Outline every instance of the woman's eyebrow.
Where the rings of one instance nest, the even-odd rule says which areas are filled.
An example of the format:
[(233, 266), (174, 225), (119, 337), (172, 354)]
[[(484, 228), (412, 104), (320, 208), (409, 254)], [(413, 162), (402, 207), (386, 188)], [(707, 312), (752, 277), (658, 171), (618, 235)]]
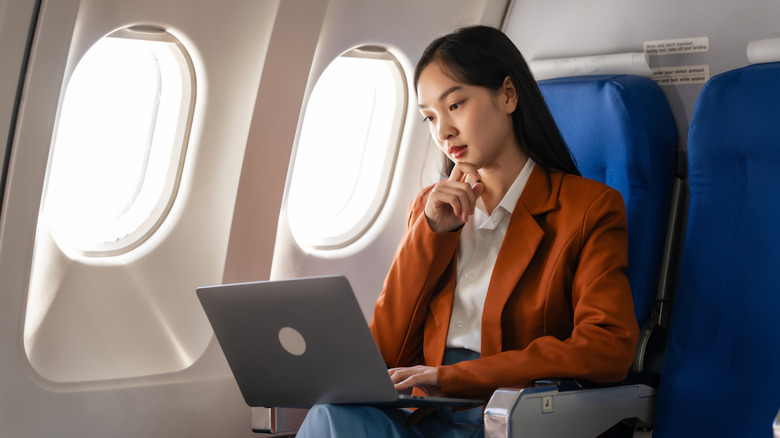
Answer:
[[(438, 99), (439, 101), (443, 101), (450, 94), (462, 88), (462, 86), (460, 85), (455, 85), (446, 90), (442, 93)], [(424, 108), (428, 106), (424, 104), (418, 104), (419, 109), (420, 108)]]

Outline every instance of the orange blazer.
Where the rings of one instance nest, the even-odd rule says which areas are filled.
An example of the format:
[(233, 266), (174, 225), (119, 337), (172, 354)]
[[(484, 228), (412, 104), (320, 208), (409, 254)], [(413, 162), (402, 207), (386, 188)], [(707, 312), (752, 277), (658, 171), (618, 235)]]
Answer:
[(498, 387), (529, 385), (534, 380), (546, 378), (579, 378), (599, 382), (622, 381), (632, 364), (638, 333), (630, 288), (624, 272), (628, 263), (626, 209), (619, 192), (595, 181), (536, 166), (514, 210), (492, 274), (483, 311), (480, 359), (442, 366), (455, 289), (459, 231), (439, 234), (431, 230), (423, 212), (431, 187), (424, 190), (410, 203), (407, 230), (399, 246), (377, 302), (370, 327), (385, 361), (389, 367), (420, 365), (437, 366), (441, 387), (446, 395), (488, 398)]

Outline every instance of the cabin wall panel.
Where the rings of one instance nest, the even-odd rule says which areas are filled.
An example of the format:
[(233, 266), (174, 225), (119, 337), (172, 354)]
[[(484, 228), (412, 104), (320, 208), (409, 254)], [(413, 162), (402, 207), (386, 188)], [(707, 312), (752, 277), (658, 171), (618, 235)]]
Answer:
[[(211, 337), (210, 328), (193, 293), (195, 286), (219, 282), (224, 261), (231, 214), (245, 139), (253, 102), (263, 58), (262, 48), (254, 59), (238, 55), (265, 45), (276, 9), (254, 6), (246, 11), (266, 19), (268, 24), (244, 33), (247, 28), (235, 27), (235, 13), (216, 9), (210, 18), (212, 27), (224, 29), (219, 38), (208, 36), (196, 27), (198, 22), (187, 22), (170, 15), (182, 6), (181, 2), (135, 8), (119, 7), (122, 3), (85, 1), (79, 4), (64, 80), (64, 84), (81, 57), (97, 39), (121, 27), (150, 22), (182, 36), (186, 47), (193, 51), (197, 91), (192, 141), (187, 149), (183, 172), (190, 179), (180, 186), (175, 203), (160, 228), (137, 248), (118, 256), (98, 258), (73, 254), (55, 243), (43, 221), (39, 222), (26, 314), (36, 325), (25, 325), (25, 346), (34, 369), (44, 379), (56, 382), (102, 381), (176, 372), (190, 366), (205, 349)], [(52, 119), (43, 118), (38, 124), (53, 126)], [(33, 68), (47, 60), (34, 56)], [(96, 359), (109, 357), (114, 366)], [(50, 143), (50, 129), (41, 144)], [(224, 67), (231, 64), (243, 67), (230, 70)], [(22, 127), (20, 142), (27, 141)], [(44, 5), (44, 15), (54, 6)], [(234, 50), (226, 51), (224, 46), (233, 46)], [(50, 272), (61, 274), (52, 279)]]
[[(172, 0), (44, 0), (39, 20), (10, 163), (8, 190), (0, 228), (0, 419), (4, 436), (191, 436), (252, 436), (250, 411), (244, 402), (195, 298), (194, 286), (221, 282), (241, 165), (266, 52), (280, 2), (271, 0), (188, 1)], [(52, 297), (51, 313), (46, 313), (41, 325), (55, 327), (38, 340), (51, 348), (31, 351), (46, 355), (40, 362), (46, 376), (31, 365), (24, 344), (25, 317), (36, 234), (36, 222), (59, 101), (64, 85), (79, 59), (95, 40), (117, 29), (136, 24), (158, 25), (180, 38), (194, 60), (198, 88), (192, 132), (183, 171), (181, 188), (170, 214), (155, 235), (137, 249), (118, 259), (89, 260), (55, 251), (42, 265), (44, 289)], [(166, 348), (176, 358), (182, 337), (205, 339), (200, 348), (187, 348), (195, 357), (183, 358), (168, 372), (112, 377), (111, 373), (131, 362), (151, 359), (78, 350), (78, 334), (93, 339), (108, 337), (107, 348), (124, 347), (151, 350)], [(69, 371), (64, 379), (55, 370), (76, 370), (81, 365), (87, 370), (82, 376)], [(68, 343), (57, 343), (57, 336), (70, 335)], [(47, 243), (45, 234), (37, 243)], [(146, 341), (138, 334), (148, 332)], [(109, 371), (103, 376), (96, 369)]]

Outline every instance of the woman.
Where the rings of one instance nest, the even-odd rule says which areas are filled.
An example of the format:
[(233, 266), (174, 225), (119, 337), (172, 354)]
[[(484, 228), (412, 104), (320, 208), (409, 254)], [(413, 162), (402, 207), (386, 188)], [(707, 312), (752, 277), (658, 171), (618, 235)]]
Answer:
[[(577, 378), (603, 382), (623, 380), (632, 362), (638, 333), (629, 286), (624, 271), (627, 265), (627, 235), (624, 205), (619, 193), (603, 184), (580, 177), (568, 150), (518, 49), (503, 33), (487, 26), (467, 27), (431, 42), (414, 71), (419, 109), (436, 143), (449, 160), (446, 179), (422, 191), (410, 204), (407, 231), (397, 251), (374, 311), (371, 328), (398, 391), (487, 399), (497, 387), (527, 385), (540, 378)], [(309, 436), (354, 436), (354, 427), (367, 430), (366, 436), (481, 436), (481, 408), (453, 413), (441, 409), (431, 416), (385, 411), (368, 407), (317, 406), (310, 412), (300, 435)]]

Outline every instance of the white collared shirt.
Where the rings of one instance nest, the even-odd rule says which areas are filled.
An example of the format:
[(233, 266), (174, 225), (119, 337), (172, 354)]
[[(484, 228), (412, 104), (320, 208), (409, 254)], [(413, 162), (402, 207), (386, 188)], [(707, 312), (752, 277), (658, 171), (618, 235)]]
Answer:
[(447, 348), (465, 348), (481, 353), (481, 321), (487, 291), (498, 254), (509, 224), (511, 216), (534, 167), (534, 162), (529, 158), (521, 171), (493, 213), (488, 216), (483, 201), (479, 199), (474, 214), (464, 226), (459, 237), (457, 272), (453, 309), (446, 344)]

